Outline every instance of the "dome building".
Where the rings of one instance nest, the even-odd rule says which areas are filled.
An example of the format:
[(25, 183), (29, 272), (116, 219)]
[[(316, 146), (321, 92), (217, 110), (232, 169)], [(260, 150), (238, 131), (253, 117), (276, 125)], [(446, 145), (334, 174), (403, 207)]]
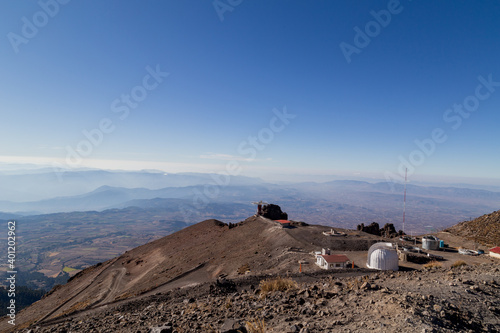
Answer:
[(399, 260), (397, 252), (394, 247), (392, 243), (380, 242), (372, 245), (368, 251), (367, 266), (368, 268), (382, 270), (390, 270), (397, 271), (399, 267), (398, 262)]

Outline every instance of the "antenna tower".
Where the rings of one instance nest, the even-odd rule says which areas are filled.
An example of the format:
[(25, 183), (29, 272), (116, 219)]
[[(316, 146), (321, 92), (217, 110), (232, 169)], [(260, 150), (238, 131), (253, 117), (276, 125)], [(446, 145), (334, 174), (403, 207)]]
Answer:
[(405, 231), (405, 219), (406, 201), (406, 193), (407, 175), (407, 167), (405, 170), (405, 176), (404, 193), (404, 197), (403, 214), (403, 234)]

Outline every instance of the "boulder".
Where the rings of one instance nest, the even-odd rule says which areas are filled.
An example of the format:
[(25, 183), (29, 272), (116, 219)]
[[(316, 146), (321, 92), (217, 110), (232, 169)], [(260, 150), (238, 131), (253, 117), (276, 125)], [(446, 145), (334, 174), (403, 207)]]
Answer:
[(379, 236), (380, 234), (380, 228), (378, 223), (376, 222), (372, 222), (370, 225), (366, 226), (363, 223), (357, 226), (357, 230), (360, 231)]
[(380, 228), (379, 224), (376, 222), (372, 222), (370, 225), (366, 226), (362, 223), (361, 224), (357, 226), (357, 231), (361, 231), (378, 236), (386, 237), (387, 238), (391, 238), (396, 237), (402, 234), (401, 230), (399, 234), (392, 223), (389, 223), (385, 224), (383, 228)]
[(280, 206), (272, 204), (267, 204), (269, 205), (264, 205), (262, 208), (262, 216), (274, 220), (288, 220), (288, 216), (286, 212), (282, 212)]
[(246, 333), (247, 331), (245, 325), (243, 321), (239, 319), (227, 319), (223, 324), (220, 331), (222, 333)]
[(172, 326), (168, 325), (162, 325), (164, 326), (157, 327), (153, 327), (150, 329), (150, 333), (172, 333), (173, 331)]

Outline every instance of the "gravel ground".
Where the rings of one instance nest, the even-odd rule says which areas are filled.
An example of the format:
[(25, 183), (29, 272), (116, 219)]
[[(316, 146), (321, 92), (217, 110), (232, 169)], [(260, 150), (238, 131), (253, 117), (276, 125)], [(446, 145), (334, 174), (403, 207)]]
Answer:
[(374, 272), (361, 269), (347, 270), (342, 272), (296, 275), (289, 277), (297, 283), (294, 289), (261, 294), (259, 282), (274, 277), (248, 277), (236, 280), (219, 280), (215, 283), (174, 290), (117, 306), (104, 308), (97, 312), (64, 318), (62, 322), (33, 327), (19, 332), (223, 332), (251, 332), (250, 325), (265, 324), (265, 332), (422, 332), (500, 332), (500, 272), (498, 263), (491, 263), (450, 268), (442, 268), (397, 272)]

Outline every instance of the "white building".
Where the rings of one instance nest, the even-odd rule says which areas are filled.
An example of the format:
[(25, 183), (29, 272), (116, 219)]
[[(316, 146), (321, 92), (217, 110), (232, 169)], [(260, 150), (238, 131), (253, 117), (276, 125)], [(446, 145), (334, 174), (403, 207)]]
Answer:
[(372, 245), (368, 251), (367, 266), (368, 268), (382, 270), (390, 270), (397, 271), (399, 268), (398, 262), (399, 260), (397, 252), (394, 248), (392, 243), (379, 242)]
[(489, 250), (489, 252), (490, 256), (492, 257), (499, 258), (500, 260), (500, 247), (496, 247)]
[(350, 262), (349, 258), (342, 254), (330, 254), (330, 249), (323, 249), (321, 253), (316, 255), (316, 264), (323, 269), (329, 270), (330, 269), (341, 269), (349, 267)]

